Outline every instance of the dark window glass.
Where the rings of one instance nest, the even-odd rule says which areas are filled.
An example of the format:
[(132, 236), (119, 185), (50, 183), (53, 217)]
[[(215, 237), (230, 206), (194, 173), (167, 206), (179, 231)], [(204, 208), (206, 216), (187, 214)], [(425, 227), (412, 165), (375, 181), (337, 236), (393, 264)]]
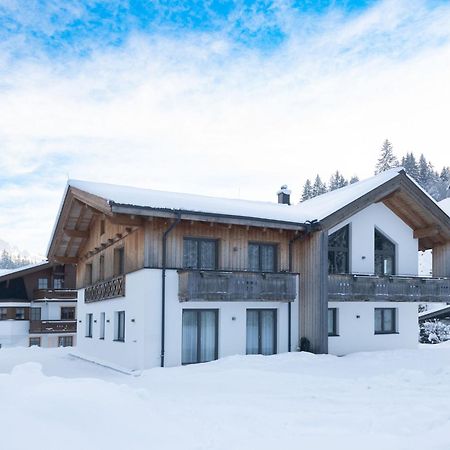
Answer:
[(55, 277), (53, 281), (53, 288), (56, 289), (63, 289), (64, 285), (64, 278), (59, 276), (57, 277)]
[(116, 314), (115, 335), (115, 340), (118, 341), (124, 342), (125, 340), (125, 311), (117, 311)]
[(38, 281), (38, 289), (48, 289), (48, 279), (46, 278), (39, 278)]
[(29, 339), (29, 346), (40, 346), (41, 344), (41, 338), (39, 337), (32, 337), (30, 338)]
[(30, 309), (30, 320), (34, 321), (37, 320), (41, 320), (41, 308), (39, 307), (34, 307)]
[(18, 320), (24, 320), (25, 318), (25, 309), (23, 308), (16, 308), (15, 313), (15, 319)]
[(247, 312), (247, 325), (246, 354), (256, 354), (271, 355), (276, 353), (276, 325), (277, 317), (276, 310), (270, 309), (249, 309)]
[(103, 313), (100, 313), (100, 326), (99, 339), (105, 339), (105, 325), (106, 319), (105, 321), (106, 315), (105, 317), (105, 312), (101, 312)]
[(374, 240), (375, 250), (375, 274), (380, 276), (385, 275), (395, 275), (395, 244), (392, 242), (385, 236), (382, 233), (375, 229), (375, 236)]
[(218, 355), (218, 338), (217, 331), (218, 315), (217, 310), (183, 310), (182, 323), (182, 364), (188, 364), (205, 362), (217, 359)]
[(59, 337), (58, 338), (58, 346), (61, 347), (66, 347), (73, 346), (73, 336), (61, 336)]
[(248, 250), (248, 255), (249, 261), (248, 266), (250, 271), (272, 272), (276, 272), (277, 268), (277, 245), (275, 244), (253, 243), (249, 243)]
[(122, 247), (114, 250), (114, 260), (115, 274), (116, 276), (121, 275), (125, 273), (125, 257), (124, 248)]
[(99, 259), (99, 280), (102, 281), (105, 279), (105, 259), (104, 255), (101, 255)]
[(349, 273), (349, 227), (348, 225), (331, 234), (328, 239), (328, 269), (330, 274)]
[(209, 270), (213, 270), (217, 268), (217, 241), (212, 239), (208, 239), (184, 238), (183, 261), (183, 266), (186, 268)]
[(396, 333), (396, 308), (375, 308), (375, 334), (389, 334)]
[(92, 267), (93, 267), (91, 263), (85, 265), (85, 281), (87, 286), (92, 285), (93, 277), (93, 271)]
[(0, 307), (0, 320), (6, 320), (8, 317), (8, 311), (6, 307), (2, 307), (1, 309)]
[(338, 335), (337, 330), (337, 308), (329, 308), (328, 311), (328, 335), (331, 336), (336, 336)]
[(87, 337), (92, 338), (93, 330), (93, 315), (92, 313), (88, 313), (87, 315), (86, 313), (86, 322), (85, 337)]
[(61, 320), (74, 320), (75, 318), (75, 307), (61, 307)]

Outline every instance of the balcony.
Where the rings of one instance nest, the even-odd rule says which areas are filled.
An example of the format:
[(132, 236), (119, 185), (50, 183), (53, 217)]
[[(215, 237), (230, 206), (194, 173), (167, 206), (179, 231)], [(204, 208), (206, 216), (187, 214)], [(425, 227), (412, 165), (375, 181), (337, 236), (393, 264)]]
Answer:
[(34, 300), (39, 300), (43, 299), (48, 300), (77, 300), (77, 291), (69, 289), (35, 289), (34, 292)]
[(329, 279), (328, 284), (330, 301), (390, 301), (425, 302), (450, 302), (450, 279), (444, 278), (411, 277), (393, 276), (383, 277), (358, 275), (347, 274), (349, 275), (329, 275)]
[(77, 328), (77, 320), (34, 320), (30, 322), (30, 327), (29, 332), (32, 333), (75, 333)]
[(179, 271), (179, 301), (274, 301), (291, 302), (295, 300), (296, 296), (296, 275), (288, 273), (267, 273), (224, 271)]
[(121, 297), (125, 297), (125, 275), (121, 275), (108, 280), (99, 282), (93, 285), (89, 286), (85, 288), (85, 303), (89, 303)]

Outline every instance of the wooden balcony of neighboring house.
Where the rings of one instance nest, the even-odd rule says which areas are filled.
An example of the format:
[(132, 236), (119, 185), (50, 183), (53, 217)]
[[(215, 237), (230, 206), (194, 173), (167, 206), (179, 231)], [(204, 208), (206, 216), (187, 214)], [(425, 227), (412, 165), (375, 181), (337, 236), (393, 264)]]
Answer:
[(179, 301), (273, 301), (290, 302), (294, 301), (297, 295), (296, 279), (296, 275), (291, 273), (268, 273), (237, 271), (212, 271), (190, 270), (179, 270)]
[(77, 291), (73, 289), (36, 289), (33, 294), (34, 300), (77, 300)]
[(329, 301), (383, 301), (416, 302), (450, 302), (450, 278), (411, 277), (403, 276), (379, 276), (348, 274), (328, 275), (328, 279)]
[(76, 333), (77, 327), (77, 320), (31, 320), (29, 332), (32, 333)]
[(125, 283), (126, 279), (125, 275), (120, 275), (115, 277), (108, 280), (100, 281), (92, 285), (86, 287), (84, 293), (85, 303), (89, 303), (121, 297), (125, 297)]

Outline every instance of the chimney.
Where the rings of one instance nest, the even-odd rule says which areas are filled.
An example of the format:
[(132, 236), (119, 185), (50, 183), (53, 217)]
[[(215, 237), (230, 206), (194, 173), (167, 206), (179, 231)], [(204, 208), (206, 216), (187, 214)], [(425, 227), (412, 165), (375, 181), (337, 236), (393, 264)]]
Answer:
[(287, 185), (283, 185), (277, 193), (278, 197), (278, 203), (281, 204), (285, 204), (290, 205), (290, 198), (291, 192), (288, 188)]

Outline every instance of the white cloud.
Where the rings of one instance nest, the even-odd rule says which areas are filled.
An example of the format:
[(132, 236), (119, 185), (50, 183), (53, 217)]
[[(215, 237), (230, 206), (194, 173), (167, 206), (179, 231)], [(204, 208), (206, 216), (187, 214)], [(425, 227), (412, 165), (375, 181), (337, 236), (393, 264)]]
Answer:
[[(289, 11), (281, 8), (278, 17), (289, 37), (285, 45), (268, 55), (236, 47), (222, 34), (190, 35), (178, 40), (134, 35), (123, 48), (96, 51), (89, 61), (46, 61), (29, 59), (13, 66), (0, 82), (0, 144), (0, 165), (5, 173), (22, 181), (33, 174), (33, 184), (20, 187), (13, 183), (0, 191), (0, 206), (9, 218), (0, 220), (0, 238), (34, 251), (44, 251), (67, 176), (165, 189), (268, 200), (275, 199), (275, 190), (285, 181), (292, 187), (297, 198), (305, 178), (319, 173), (326, 177), (339, 167), (348, 177), (356, 173), (363, 177), (371, 175), (381, 142), (388, 137), (400, 155), (407, 151), (422, 152), (437, 166), (449, 165), (450, 137), (447, 132), (450, 100), (450, 28), (450, 6), (428, 11), (423, 2), (383, 2), (362, 15), (349, 20), (335, 12), (315, 23), (305, 16), (296, 21), (288, 17)], [(38, 167), (45, 174), (39, 179), (34, 176)], [(13, 196), (16, 204), (4, 200)]]

